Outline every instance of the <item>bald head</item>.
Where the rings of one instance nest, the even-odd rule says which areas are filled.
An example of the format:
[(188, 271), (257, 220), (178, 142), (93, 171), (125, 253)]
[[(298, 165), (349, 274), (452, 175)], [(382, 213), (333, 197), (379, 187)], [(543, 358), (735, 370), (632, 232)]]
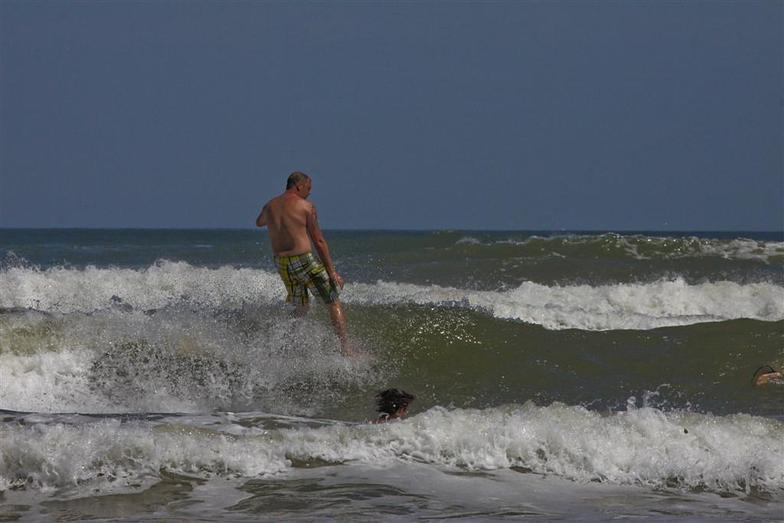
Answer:
[(299, 171), (295, 171), (288, 176), (286, 187), (287, 190), (311, 178), (307, 175)]

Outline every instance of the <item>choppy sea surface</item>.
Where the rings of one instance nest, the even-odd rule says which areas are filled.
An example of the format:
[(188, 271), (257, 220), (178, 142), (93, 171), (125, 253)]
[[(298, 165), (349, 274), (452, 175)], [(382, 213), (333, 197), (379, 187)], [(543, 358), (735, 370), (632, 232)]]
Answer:
[[(0, 229), (0, 521), (99, 520), (125, 521), (504, 520), (781, 521), (784, 517), (784, 382), (754, 387), (751, 376), (760, 365), (784, 366), (784, 235), (780, 233), (628, 233), (435, 231), (431, 232), (333, 231), (326, 233), (338, 269), (347, 281), (343, 294), (351, 338), (368, 355), (352, 361), (341, 356), (324, 307), (316, 303), (307, 319), (290, 316), (265, 233), (253, 230), (36, 230)], [(366, 423), (374, 417), (373, 394), (388, 386), (417, 394), (408, 419), (381, 425)]]

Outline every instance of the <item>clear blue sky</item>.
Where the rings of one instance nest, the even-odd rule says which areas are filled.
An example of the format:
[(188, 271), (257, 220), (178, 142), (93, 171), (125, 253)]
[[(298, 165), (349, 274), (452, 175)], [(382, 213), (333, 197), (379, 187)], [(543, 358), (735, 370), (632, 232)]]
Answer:
[(0, 227), (250, 227), (264, 201), (280, 191), (289, 172), (299, 169), (311, 174), (323, 228), (372, 228), (781, 230), (784, 226), (784, 5), (781, 1), (595, 2), (228, 2), (178, 1), (36, 2), (1, 0), (0, 5)]

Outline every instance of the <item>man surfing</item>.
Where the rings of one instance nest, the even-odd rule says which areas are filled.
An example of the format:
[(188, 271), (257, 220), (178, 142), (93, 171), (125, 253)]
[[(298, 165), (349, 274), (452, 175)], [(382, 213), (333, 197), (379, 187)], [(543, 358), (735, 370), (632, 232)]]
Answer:
[[(330, 255), (329, 248), (318, 223), (315, 205), (307, 201), (312, 189), (312, 179), (302, 172), (294, 172), (287, 178), (286, 191), (265, 204), (255, 222), (258, 227), (267, 227), (277, 269), (287, 291), (286, 302), (296, 304), (296, 313), (301, 316), (307, 313), (309, 308), (308, 289), (319, 296), (328, 307), (333, 327), (341, 343), (342, 353), (346, 356), (355, 355), (348, 343), (346, 318), (338, 296), (345, 283), (337, 272)], [(312, 253), (312, 245), (317, 251), (319, 260)]]

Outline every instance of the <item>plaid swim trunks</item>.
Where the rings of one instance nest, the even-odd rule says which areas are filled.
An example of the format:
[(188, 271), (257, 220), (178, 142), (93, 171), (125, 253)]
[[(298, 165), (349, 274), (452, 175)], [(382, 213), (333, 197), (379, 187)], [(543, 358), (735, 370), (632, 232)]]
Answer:
[(309, 302), (308, 287), (314, 295), (318, 294), (326, 305), (332, 303), (338, 299), (338, 290), (334, 282), (330, 279), (324, 266), (309, 252), (304, 254), (291, 256), (275, 256), (274, 259), (280, 276), (287, 290), (286, 302), (302, 305), (307, 305)]

